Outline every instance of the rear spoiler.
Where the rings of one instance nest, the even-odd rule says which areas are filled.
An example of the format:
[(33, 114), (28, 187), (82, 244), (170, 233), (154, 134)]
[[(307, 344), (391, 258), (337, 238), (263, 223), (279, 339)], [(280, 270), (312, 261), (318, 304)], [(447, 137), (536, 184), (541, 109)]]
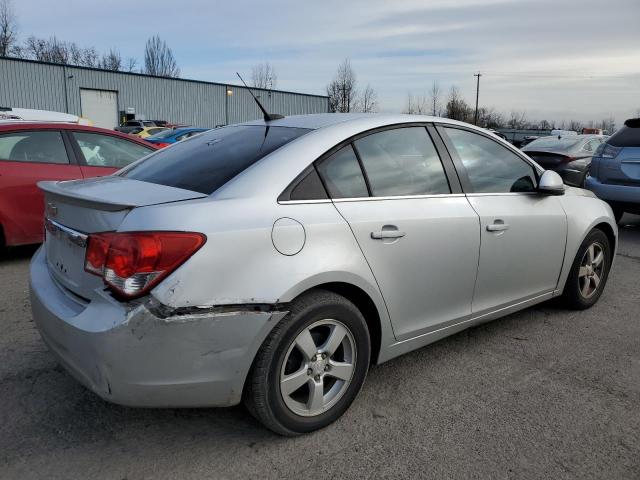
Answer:
[(38, 187), (50, 197), (67, 203), (109, 212), (120, 211), (140, 207), (208, 197), (205, 194), (193, 191), (128, 178), (116, 175), (109, 175), (95, 178), (64, 181), (42, 181), (37, 183)]
[(71, 189), (65, 188), (61, 186), (61, 182), (55, 181), (41, 181), (37, 183), (38, 188), (45, 192), (54, 199), (62, 200), (66, 203), (86, 207), (90, 207), (98, 210), (115, 212), (134, 208), (137, 205), (129, 203), (123, 203), (115, 201), (109, 201), (88, 195), (79, 192), (75, 192)]

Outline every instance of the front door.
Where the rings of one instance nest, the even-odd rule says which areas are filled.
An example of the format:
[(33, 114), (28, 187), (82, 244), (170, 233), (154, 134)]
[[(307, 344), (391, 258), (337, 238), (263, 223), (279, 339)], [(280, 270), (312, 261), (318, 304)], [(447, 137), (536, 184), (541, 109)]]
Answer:
[(481, 245), (477, 279), (472, 309), (475, 316), (543, 294), (551, 292), (556, 288), (565, 252), (567, 229), (566, 215), (557, 197), (536, 194), (537, 177), (534, 167), (519, 155), (487, 136), (460, 128), (447, 127), (440, 129), (465, 180), (469, 203), (480, 217)]
[(396, 337), (401, 340), (437, 329), (469, 316), (477, 268), (480, 236), (478, 217), (462, 193), (453, 194), (440, 159), (425, 127), (418, 126), (383, 130), (360, 138), (318, 163), (318, 169), (332, 197), (336, 207), (349, 224), (361, 249), (374, 274), (386, 303)]

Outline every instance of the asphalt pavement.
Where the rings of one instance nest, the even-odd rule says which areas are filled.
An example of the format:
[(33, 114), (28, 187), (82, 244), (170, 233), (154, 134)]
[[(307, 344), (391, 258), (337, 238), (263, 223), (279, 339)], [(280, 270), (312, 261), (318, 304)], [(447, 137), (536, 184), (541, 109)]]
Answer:
[(320, 432), (292, 439), (279, 437), (263, 429), (242, 407), (223, 409), (132, 409), (109, 404), (84, 388), (58, 366), (35, 331), (29, 308), (27, 271), (33, 248), (12, 249), (0, 262), (0, 479), (68, 479), (315, 478), (516, 478), (640, 479), (640, 217), (626, 215), (621, 232), (621, 245), (606, 289), (598, 304), (584, 312), (567, 311), (549, 302), (469, 330), (371, 369), (360, 397), (340, 420)]

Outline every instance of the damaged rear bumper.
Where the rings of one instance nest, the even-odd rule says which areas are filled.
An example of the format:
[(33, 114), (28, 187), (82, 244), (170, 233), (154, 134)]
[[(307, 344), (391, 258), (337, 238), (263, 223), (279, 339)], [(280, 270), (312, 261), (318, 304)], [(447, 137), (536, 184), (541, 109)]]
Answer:
[(245, 378), (257, 351), (271, 329), (288, 312), (252, 306), (233, 308), (194, 309), (173, 311), (150, 300), (135, 306), (119, 303), (106, 293), (89, 302), (76, 298), (53, 280), (47, 268), (44, 252), (41, 248), (33, 258), (30, 269), (31, 302), (34, 320), (46, 344), (68, 371), (80, 382), (106, 400), (123, 405), (145, 407), (175, 407), (230, 406), (240, 402)]

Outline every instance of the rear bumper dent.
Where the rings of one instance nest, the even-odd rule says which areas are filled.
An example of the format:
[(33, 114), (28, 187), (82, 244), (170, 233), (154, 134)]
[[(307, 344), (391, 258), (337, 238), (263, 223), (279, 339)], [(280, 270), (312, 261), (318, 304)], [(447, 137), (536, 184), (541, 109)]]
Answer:
[(49, 275), (42, 248), (33, 257), (31, 265), (31, 300), (34, 319), (44, 341), (66, 369), (80, 382), (106, 400), (123, 405), (142, 407), (175, 407), (230, 406), (240, 402), (245, 379), (256, 352), (272, 328), (288, 312), (251, 308), (232, 310), (212, 310), (189, 309), (188, 313), (175, 314), (151, 301), (134, 306), (119, 303), (105, 293), (86, 305), (78, 305), (55, 284)]

